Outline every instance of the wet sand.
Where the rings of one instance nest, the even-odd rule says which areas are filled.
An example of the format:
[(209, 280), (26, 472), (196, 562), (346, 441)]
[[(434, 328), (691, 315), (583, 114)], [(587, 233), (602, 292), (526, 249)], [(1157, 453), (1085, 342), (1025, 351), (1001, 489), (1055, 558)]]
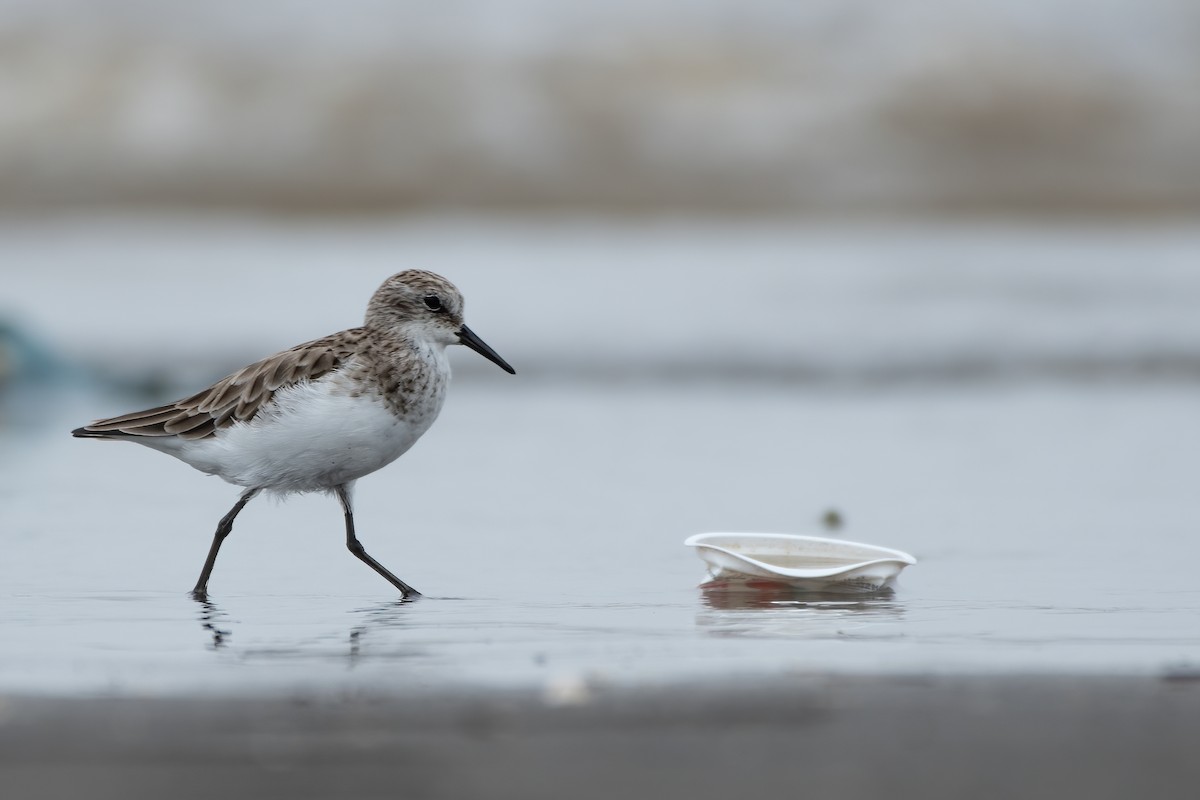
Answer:
[(754, 796), (935, 798), (1186, 797), (1200, 780), (1200, 682), (1194, 674), (1163, 677), (909, 677), (795, 676), (739, 687), (729, 682), (635, 689), (564, 684), (541, 691), (440, 690), (430, 694), (298, 694), (270, 699), (237, 697), (54, 699), (9, 696), (0, 703), (0, 796), (8, 798), (174, 798), (245, 797), (264, 798), (565, 798)]

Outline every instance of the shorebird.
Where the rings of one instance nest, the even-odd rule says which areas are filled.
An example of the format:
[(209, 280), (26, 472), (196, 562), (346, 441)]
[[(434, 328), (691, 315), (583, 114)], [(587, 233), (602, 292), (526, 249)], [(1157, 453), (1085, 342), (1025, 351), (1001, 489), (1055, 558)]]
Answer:
[(443, 404), (451, 369), (444, 349), (451, 344), (463, 344), (514, 375), (515, 370), (463, 323), (463, 296), (449, 281), (429, 271), (408, 270), (389, 277), (371, 297), (363, 325), (293, 347), (245, 367), (192, 396), (162, 406), (97, 421), (72, 431), (73, 436), (135, 442), (176, 457), (197, 469), (245, 489), (232, 509), (221, 519), (192, 595), (203, 601), (219, 550), (241, 509), (261, 491), (283, 495), (312, 492), (335, 493), (344, 511), (347, 549), (407, 596), (420, 595), (368, 554), (355, 534), (351, 497), (354, 481), (387, 465), (406, 452), (433, 423)]

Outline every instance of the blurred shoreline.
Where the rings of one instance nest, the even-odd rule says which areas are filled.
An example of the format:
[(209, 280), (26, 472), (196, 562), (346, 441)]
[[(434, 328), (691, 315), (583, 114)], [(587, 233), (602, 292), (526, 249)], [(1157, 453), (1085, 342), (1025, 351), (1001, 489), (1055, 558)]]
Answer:
[(0, 62), (7, 77), (0, 122), (0, 208), (45, 210), (153, 206), (344, 213), (396, 210), (646, 212), (805, 213), (1176, 213), (1200, 209), (1200, 33), (1200, 9), (1186, 0), (1150, 0), (1142, 3), (926, 2), (915, 8), (879, 0), (727, 3), (654, 0), (648, 3), (458, 2), (445, 6), (364, 1), (299, 9), (284, 1), (208, 4), (9, 0), (0, 3)]

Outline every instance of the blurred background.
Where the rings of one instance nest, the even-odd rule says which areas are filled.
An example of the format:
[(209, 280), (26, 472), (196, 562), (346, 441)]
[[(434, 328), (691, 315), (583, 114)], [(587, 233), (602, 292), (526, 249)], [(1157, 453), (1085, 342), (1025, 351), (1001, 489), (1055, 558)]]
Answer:
[[(518, 369), (514, 379), (467, 352), (453, 354), (457, 382), (443, 419), (411, 455), (362, 493), (362, 531), (387, 527), (414, 485), (434, 506), (408, 510), (415, 525), (457, 534), (479, 558), (448, 566), (445, 540), (382, 536), (378, 557), (420, 588), (509, 592), (514, 578), (490, 567), (524, 563), (564, 593), (594, 581), (597, 565), (563, 567), (601, 535), (653, 553), (637, 568), (589, 548), (622, 587), (674, 584), (691, 623), (693, 563), (677, 544), (687, 533), (718, 528), (811, 531), (831, 508), (848, 520), (844, 533), (918, 553), (907, 604), (886, 623), (982, 644), (978, 604), (947, 623), (946, 603), (986, 595), (1000, 603), (990, 633), (1114, 643), (1113, 630), (1140, 631), (1154, 641), (1132, 664), (1197, 660), (1197, 645), (1163, 612), (1200, 606), (1190, 575), (1164, 578), (1173, 593), (1128, 592), (1130, 561), (1148, 588), (1157, 567), (1121, 545), (1133, 534), (1165, 553), (1195, 547), (1196, 402), (1200, 356), (1200, 6), (1189, 0), (923, 0), (602, 0), (258, 2), (129, 0), (0, 0), (0, 485), (0, 528), (28, 549), (12, 565), (77, 548), (76, 582), (118, 580), (82, 567), (101, 562), (127, 586), (185, 589), (232, 491), (143, 450), (70, 441), (72, 426), (191, 392), (250, 360), (357, 323), (375, 286), (401, 268), (433, 269), (464, 289), (470, 326)], [(311, 525), (312, 571), (345, 568), (330, 583), (357, 592), (365, 579), (329, 535), (327, 564), (307, 513), (338, 519), (319, 497), (238, 521), (261, 532), (238, 547), (280, 547), (285, 527)], [(1041, 607), (1104, 610), (1105, 633), (1015, 612), (1005, 583), (968, 585), (982, 563), (1000, 563), (1042, 586)], [(227, 559), (228, 586), (252, 587), (274, 551)], [(190, 531), (150, 568), (138, 545), (163, 524)], [(126, 534), (120, 555), (100, 551), (83, 532), (120, 523)], [(1096, 664), (1088, 646), (1073, 652), (1029, 648), (1027, 657)], [(9, 584), (44, 593), (45, 572), (10, 567)], [(427, 477), (454, 471), (471, 496)], [(1087, 545), (1095, 575), (1080, 578), (1077, 556)], [(986, 646), (965, 662), (999, 663)], [(286, 594), (287, 574), (259, 577)], [(755, 622), (756, 636), (795, 631)], [(83, 502), (66, 509), (63, 485)]]
[(644, 375), (778, 373), (785, 378), (979, 376), (997, 373), (1196, 372), (1196, 216), (1200, 203), (1200, 10), (1185, 0), (895, 4), (884, 0), (556, 3), (551, 0), (345, 3), (167, 3), (142, 0), (0, 0), (0, 318), (5, 324), (3, 374), (32, 369), (51, 351), (123, 374), (193, 368), (210, 376), (239, 361), (355, 322), (363, 300), (382, 277), (405, 266), (437, 269), (460, 282), (513, 358), (538, 373), (631, 370)]
[[(142, 0), (0, 0), (0, 215), (8, 373), (14, 372), (14, 325), (63, 352), (125, 371), (152, 355), (113, 359), (110, 348), (164, 339), (230, 363), (292, 341), (252, 337), (280, 329), (302, 338), (349, 325), (372, 286), (397, 268), (424, 267), (454, 274), (527, 367), (556, 374), (600, 366), (649, 372), (780, 371), (793, 378), (859, 371), (974, 374), (1023, 366), (1037, 372), (1142, 368), (1195, 372), (1196, 216), (1200, 204), (1200, 10), (1185, 0), (895, 4), (882, 0), (556, 3), (551, 0), (345, 3), (167, 3)], [(289, 329), (289, 315), (265, 306), (284, 299), (315, 318)], [(537, 314), (510, 307), (537, 298)]]
[(466, 0), (437, 4), (353, 0), (337, 6), (282, 1), (192, 4), (141, 0), (5, 0), (0, 4), (4, 105), (0, 126), (0, 202), (12, 210), (129, 205), (336, 213), (462, 209), (639, 213), (734, 212), (743, 214), (1087, 211), (1143, 214), (1194, 209), (1200, 200), (1200, 98), (1194, 90), (1200, 59), (1200, 12), (1187, 0), (1010, 2), (895, 4), (880, 0), (709, 2), (585, 2), (566, 7), (551, 0), (520, 0), (502, 5)]

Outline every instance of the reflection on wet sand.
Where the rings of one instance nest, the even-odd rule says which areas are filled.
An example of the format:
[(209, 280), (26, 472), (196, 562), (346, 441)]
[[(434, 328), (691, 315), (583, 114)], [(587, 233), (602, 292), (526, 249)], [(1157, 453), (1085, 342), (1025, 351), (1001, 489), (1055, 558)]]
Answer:
[(807, 606), (816, 603), (825, 603), (842, 607), (895, 597), (894, 591), (889, 585), (870, 592), (818, 592), (803, 590), (781, 582), (771, 581), (714, 581), (700, 585), (702, 600), (707, 607), (720, 610), (731, 610), (765, 608), (773, 608), (786, 604)]
[(700, 587), (703, 610), (696, 618), (696, 625), (717, 636), (796, 637), (816, 638), (844, 634), (850, 626), (901, 621), (905, 614), (904, 605), (895, 600), (895, 592), (889, 587), (867, 594), (856, 594), (801, 591), (782, 583), (766, 582), (742, 583), (714, 582)]

